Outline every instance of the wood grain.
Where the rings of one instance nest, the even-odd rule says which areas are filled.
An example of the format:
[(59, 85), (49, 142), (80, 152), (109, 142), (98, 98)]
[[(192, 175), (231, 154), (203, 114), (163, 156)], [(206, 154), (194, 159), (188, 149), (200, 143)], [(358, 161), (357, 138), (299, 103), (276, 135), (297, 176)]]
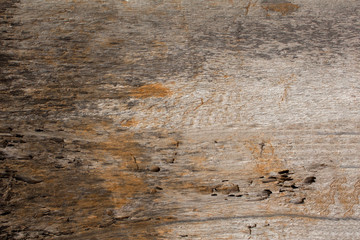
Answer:
[(88, 0), (0, 0), (0, 49), (0, 119), (0, 186), (1, 190), (0, 239), (282, 239), (359, 239), (360, 215), (359, 197), (360, 193), (359, 156), (360, 124), (359, 105), (360, 81), (359, 1), (251, 0), (150, 0)]

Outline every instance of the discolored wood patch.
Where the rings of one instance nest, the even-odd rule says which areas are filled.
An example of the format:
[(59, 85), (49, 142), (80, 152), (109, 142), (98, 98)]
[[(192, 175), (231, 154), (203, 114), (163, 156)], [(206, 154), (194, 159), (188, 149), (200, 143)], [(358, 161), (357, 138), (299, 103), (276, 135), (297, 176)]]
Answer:
[(280, 13), (283, 15), (287, 15), (292, 13), (298, 10), (299, 6), (295, 4), (289, 3), (276, 3), (272, 4), (267, 4), (264, 6), (262, 7), (267, 11), (271, 11)]
[(171, 93), (170, 89), (159, 83), (154, 83), (156, 84), (150, 84), (139, 87), (131, 91), (130, 96), (132, 96), (136, 98), (148, 98), (153, 97), (157, 98), (166, 97), (170, 95), (171, 95)]

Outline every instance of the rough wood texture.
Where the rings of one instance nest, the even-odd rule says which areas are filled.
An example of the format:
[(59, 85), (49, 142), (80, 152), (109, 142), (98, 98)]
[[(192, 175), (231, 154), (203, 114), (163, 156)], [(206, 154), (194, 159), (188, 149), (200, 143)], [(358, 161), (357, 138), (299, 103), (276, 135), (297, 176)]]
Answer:
[(360, 190), (359, 161), (360, 119), (359, 110), (360, 72), (359, 63), (360, 1), (316, 0), (312, 1), (298, 0), (287, 2), (280, 0), (127, 0), (0, 0), (1, 127), (0, 178), (1, 195), (0, 239), (283, 239), (360, 239)]

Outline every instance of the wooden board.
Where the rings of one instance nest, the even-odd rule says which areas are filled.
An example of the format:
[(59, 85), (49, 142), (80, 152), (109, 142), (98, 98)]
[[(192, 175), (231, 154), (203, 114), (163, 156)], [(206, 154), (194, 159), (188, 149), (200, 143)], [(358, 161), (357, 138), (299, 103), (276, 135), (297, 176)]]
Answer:
[(0, 0), (1, 37), (0, 54), (1, 131), (0, 170), (1, 203), (0, 218), (0, 239), (293, 239), (360, 239), (360, 192), (359, 157), (360, 123), (359, 106), (360, 78), (359, 1), (251, 0), (126, 0)]

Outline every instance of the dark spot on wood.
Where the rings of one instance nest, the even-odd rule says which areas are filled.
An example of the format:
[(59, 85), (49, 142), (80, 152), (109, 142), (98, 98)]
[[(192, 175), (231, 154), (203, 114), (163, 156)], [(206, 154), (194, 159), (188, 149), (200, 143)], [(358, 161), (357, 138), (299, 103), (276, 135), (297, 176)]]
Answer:
[(175, 162), (175, 158), (171, 158), (173, 159), (163, 159), (163, 161), (165, 161), (167, 163), (174, 163)]
[(262, 156), (265, 145), (265, 143), (263, 142), (259, 144), (260, 146), (260, 156)]
[(16, 180), (25, 182), (31, 184), (36, 184), (42, 182), (42, 180), (34, 179), (36, 178), (27, 177), (22, 175), (16, 174), (14, 177)]
[(159, 172), (160, 170), (161, 169), (157, 166), (152, 166), (150, 169), (151, 172)]
[(249, 234), (251, 235), (252, 231), (251, 229), (256, 227), (258, 225), (254, 224), (253, 225), (249, 225), (247, 226), (249, 230)]
[(263, 193), (268, 195), (269, 197), (272, 193), (272, 191), (268, 189), (266, 189), (262, 191)]
[(289, 172), (289, 170), (283, 170), (278, 172), (280, 174), (288, 174)]
[(71, 37), (67, 36), (63, 37), (59, 37), (58, 39), (64, 41), (70, 41), (73, 39)]
[(12, 212), (8, 210), (4, 210), (0, 212), (0, 216), (4, 216), (9, 214)]
[(269, 183), (277, 181), (276, 177), (270, 177), (267, 179), (263, 179), (262, 182), (265, 183)]
[(303, 182), (304, 184), (309, 185), (315, 182), (316, 178), (317, 177), (311, 176), (310, 177), (306, 177)]
[[(8, 144), (9, 142), (6, 140), (5, 140), (1, 142), (1, 145), (4, 149)], [(0, 155), (2, 154), (1, 152)]]
[(279, 182), (280, 181), (284, 181), (282, 182), (287, 181), (291, 181), (294, 179), (290, 177), (289, 177), (286, 175), (281, 175)]
[(113, 218), (117, 221), (122, 221), (126, 220), (130, 218), (130, 216), (122, 216), (118, 217)]
[[(0, 132), (3, 133), (9, 133), (13, 131), (13, 128), (9, 127), (3, 127), (5, 128), (0, 128)], [(1, 58), (0, 61), (1, 63)], [(1, 57), (1, 53), (0, 55)]]
[(224, 184), (217, 186), (216, 186), (215, 190), (220, 192), (224, 194), (230, 194), (232, 192), (239, 192), (239, 186), (235, 184), (229, 182), (225, 182)]
[(50, 140), (56, 143), (64, 143), (64, 139), (60, 138), (51, 138)]
[(289, 201), (290, 203), (297, 204), (303, 204), (305, 199), (307, 198), (303, 198), (299, 197), (301, 198), (296, 198)]

